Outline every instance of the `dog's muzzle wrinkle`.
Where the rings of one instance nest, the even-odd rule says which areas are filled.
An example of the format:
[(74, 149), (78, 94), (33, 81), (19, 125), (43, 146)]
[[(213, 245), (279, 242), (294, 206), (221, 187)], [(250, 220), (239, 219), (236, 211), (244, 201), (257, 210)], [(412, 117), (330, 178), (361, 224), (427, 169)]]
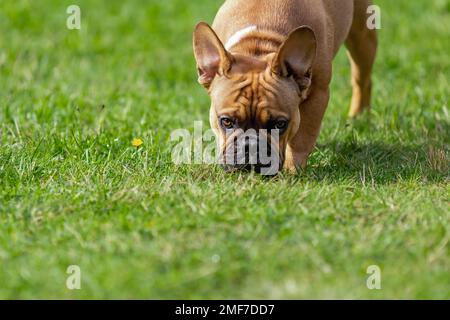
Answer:
[(220, 161), (226, 171), (231, 172), (240, 170), (253, 171), (259, 174), (271, 176), (275, 175), (282, 169), (283, 157), (279, 154), (278, 145), (272, 142), (270, 136), (269, 136), (251, 131), (231, 138), (223, 150), (221, 161)]

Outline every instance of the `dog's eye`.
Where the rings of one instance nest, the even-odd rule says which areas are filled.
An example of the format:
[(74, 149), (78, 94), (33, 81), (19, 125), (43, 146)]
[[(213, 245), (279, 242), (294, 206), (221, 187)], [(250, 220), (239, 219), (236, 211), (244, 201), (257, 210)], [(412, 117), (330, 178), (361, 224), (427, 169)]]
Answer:
[(274, 124), (274, 129), (277, 129), (281, 131), (285, 130), (287, 128), (288, 122), (287, 120), (277, 120)]
[(234, 120), (228, 117), (222, 117), (220, 121), (222, 127), (226, 129), (232, 129), (234, 126)]

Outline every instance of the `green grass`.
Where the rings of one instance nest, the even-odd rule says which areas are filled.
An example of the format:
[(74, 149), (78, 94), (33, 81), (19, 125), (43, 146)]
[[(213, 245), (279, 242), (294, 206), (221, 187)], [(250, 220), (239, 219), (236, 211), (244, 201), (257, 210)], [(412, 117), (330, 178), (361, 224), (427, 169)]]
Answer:
[[(2, 0), (0, 6), (0, 298), (398, 298), (450, 298), (450, 258), (449, 161), (450, 119), (448, 105), (450, 62), (450, 6), (446, 0), (380, 0), (383, 28), (380, 32), (380, 50), (375, 71), (374, 106), (372, 114), (349, 123), (346, 117), (350, 100), (349, 69), (344, 50), (336, 58), (331, 100), (316, 153), (312, 156), (308, 170), (296, 176), (281, 175), (273, 180), (247, 174), (226, 174), (215, 166), (175, 166), (170, 159), (170, 131), (179, 128), (193, 128), (193, 121), (202, 119), (207, 126), (209, 99), (197, 82), (191, 48), (191, 33), (197, 20), (211, 21), (221, 1), (161, 1), (77, 0), (82, 10), (82, 30), (66, 30), (66, 8), (75, 1)], [(67, 266), (74, 264), (82, 269), (82, 290), (70, 291), (65, 286)], [(382, 269), (382, 290), (368, 290), (366, 268), (374, 263)], [(138, 151), (130, 144), (133, 137), (141, 137), (145, 145)]]

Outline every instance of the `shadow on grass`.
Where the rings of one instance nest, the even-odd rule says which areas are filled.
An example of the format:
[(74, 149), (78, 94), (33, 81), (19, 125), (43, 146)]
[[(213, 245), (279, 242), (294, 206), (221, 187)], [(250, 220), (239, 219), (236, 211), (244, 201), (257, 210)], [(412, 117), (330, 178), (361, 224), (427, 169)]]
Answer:
[(310, 165), (305, 174), (310, 179), (321, 181), (326, 180), (336, 182), (344, 180), (349, 180), (365, 184), (385, 184), (400, 181), (412, 180), (435, 183), (449, 181), (449, 163), (448, 150), (444, 147), (439, 147), (428, 145), (409, 146), (378, 143), (362, 143), (334, 141), (320, 146), (311, 157)]

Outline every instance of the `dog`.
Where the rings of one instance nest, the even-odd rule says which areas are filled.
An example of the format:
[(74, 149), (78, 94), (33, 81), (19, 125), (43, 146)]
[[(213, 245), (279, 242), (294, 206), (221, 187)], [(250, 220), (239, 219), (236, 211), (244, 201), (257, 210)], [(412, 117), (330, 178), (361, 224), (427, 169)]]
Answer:
[[(377, 49), (377, 31), (367, 27), (367, 8), (372, 4), (372, 0), (226, 0), (218, 12), (212, 27), (202, 21), (196, 26), (193, 35), (193, 45), (200, 84), (206, 88), (211, 99), (210, 124), (218, 138), (221, 154), (229, 156), (228, 150), (235, 146), (237, 138), (254, 129), (257, 138), (260, 130), (267, 130), (266, 139), (278, 155), (279, 167), (291, 172), (306, 168), (308, 158), (315, 146), (330, 96), (330, 84), (332, 77), (332, 62), (341, 46), (345, 43), (351, 65), (353, 93), (349, 116), (354, 117), (370, 107), (372, 82), (371, 77)], [(235, 157), (231, 162), (231, 167), (243, 168), (242, 163), (237, 164)], [(272, 129), (278, 132), (278, 141), (273, 141), (271, 135)], [(248, 148), (245, 157), (248, 162)]]

